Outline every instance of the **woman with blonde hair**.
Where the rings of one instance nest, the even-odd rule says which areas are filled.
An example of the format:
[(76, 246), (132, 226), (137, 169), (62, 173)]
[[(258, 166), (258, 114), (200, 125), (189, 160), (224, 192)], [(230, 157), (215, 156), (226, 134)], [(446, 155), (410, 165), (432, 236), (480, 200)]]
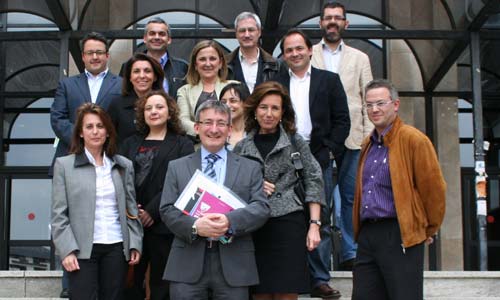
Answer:
[(194, 137), (196, 134), (194, 130), (195, 114), (197, 107), (202, 103), (208, 100), (218, 100), (221, 90), (229, 83), (236, 83), (239, 81), (227, 80), (228, 70), (223, 50), (219, 44), (212, 40), (203, 40), (196, 44), (191, 53), (189, 66), (186, 78), (188, 83), (179, 89), (177, 95), (177, 101), (180, 111), (180, 118), (183, 126), (187, 134)]

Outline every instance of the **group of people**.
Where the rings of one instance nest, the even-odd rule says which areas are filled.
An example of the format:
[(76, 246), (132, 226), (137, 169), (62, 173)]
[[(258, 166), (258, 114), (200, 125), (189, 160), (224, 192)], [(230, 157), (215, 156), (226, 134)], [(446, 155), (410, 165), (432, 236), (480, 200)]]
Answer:
[[(445, 185), (433, 146), (427, 137), (414, 128), (404, 124), (397, 114), (400, 103), (396, 89), (387, 80), (373, 80), (368, 55), (343, 43), (342, 35), (348, 24), (344, 5), (328, 1), (322, 8), (319, 25), (324, 37), (316, 46), (300, 29), (290, 29), (281, 40), (282, 59), (276, 59), (259, 46), (262, 27), (258, 15), (248, 12), (239, 13), (234, 24), (239, 47), (227, 55), (216, 41), (208, 40), (197, 42), (187, 63), (168, 54), (172, 38), (170, 26), (160, 18), (152, 18), (146, 25), (143, 38), (147, 51), (135, 54), (122, 66), (119, 77), (108, 70), (109, 43), (100, 33), (89, 33), (80, 41), (85, 72), (62, 80), (58, 86), (51, 111), (51, 123), (56, 136), (57, 149), (53, 162), (52, 238), (70, 284), (63, 283), (73, 299), (144, 299), (147, 291), (150, 299), (254, 299), (297, 299), (302, 292), (325, 299), (339, 299), (341, 293), (330, 286), (331, 227), (326, 223), (333, 198), (333, 166), (337, 166), (342, 218), (336, 223), (342, 230), (342, 269), (354, 271), (352, 299), (423, 299), (423, 250), (437, 232), (444, 216)], [(182, 212), (174, 204), (197, 170), (231, 191), (247, 204), (226, 214), (208, 213), (196, 218)], [(227, 244), (218, 240), (222, 235), (229, 238)], [(297, 185), (303, 186), (304, 194), (297, 192)]]

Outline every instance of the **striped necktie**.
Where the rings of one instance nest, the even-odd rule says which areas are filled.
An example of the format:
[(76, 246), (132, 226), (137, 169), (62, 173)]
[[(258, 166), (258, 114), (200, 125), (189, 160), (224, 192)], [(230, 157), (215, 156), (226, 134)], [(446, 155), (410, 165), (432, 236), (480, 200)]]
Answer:
[(216, 172), (214, 166), (216, 161), (221, 158), (217, 155), (212, 153), (208, 155), (205, 158), (207, 161), (208, 162), (204, 171), (204, 174), (215, 180), (216, 178)]

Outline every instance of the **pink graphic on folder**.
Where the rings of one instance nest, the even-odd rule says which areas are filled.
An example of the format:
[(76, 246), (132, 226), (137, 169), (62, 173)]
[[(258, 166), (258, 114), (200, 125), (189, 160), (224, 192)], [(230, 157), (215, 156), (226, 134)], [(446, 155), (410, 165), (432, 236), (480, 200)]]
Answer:
[(233, 210), (233, 208), (229, 205), (220, 199), (205, 191), (204, 191), (196, 204), (193, 208), (190, 213), (191, 216), (198, 218), (202, 216), (207, 213), (219, 213), (224, 214)]

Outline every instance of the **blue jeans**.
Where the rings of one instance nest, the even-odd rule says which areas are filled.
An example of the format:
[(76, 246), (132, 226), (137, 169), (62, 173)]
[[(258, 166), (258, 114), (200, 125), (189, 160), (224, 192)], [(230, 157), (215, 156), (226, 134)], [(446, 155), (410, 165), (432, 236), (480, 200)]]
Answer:
[[(332, 243), (330, 230), (330, 226), (322, 226), (320, 234), (321, 234), (321, 241), (316, 249), (307, 253), (308, 262), (311, 278), (311, 286), (315, 287), (321, 284), (327, 284), (330, 280), (330, 266)], [(330, 200), (332, 196), (334, 187), (333, 182), (333, 161), (331, 161), (326, 169), (323, 170), (323, 176), (326, 201), (328, 206), (330, 206)]]
[(340, 207), (340, 218), (337, 223), (341, 229), (342, 237), (342, 261), (353, 259), (356, 255), (357, 245), (354, 240), (352, 216), (353, 203), (354, 199), (354, 193), (357, 169), (360, 154), (360, 150), (356, 150), (346, 149), (339, 172), (338, 179), (338, 184), (340, 196), (340, 206), (336, 200), (336, 207)]

